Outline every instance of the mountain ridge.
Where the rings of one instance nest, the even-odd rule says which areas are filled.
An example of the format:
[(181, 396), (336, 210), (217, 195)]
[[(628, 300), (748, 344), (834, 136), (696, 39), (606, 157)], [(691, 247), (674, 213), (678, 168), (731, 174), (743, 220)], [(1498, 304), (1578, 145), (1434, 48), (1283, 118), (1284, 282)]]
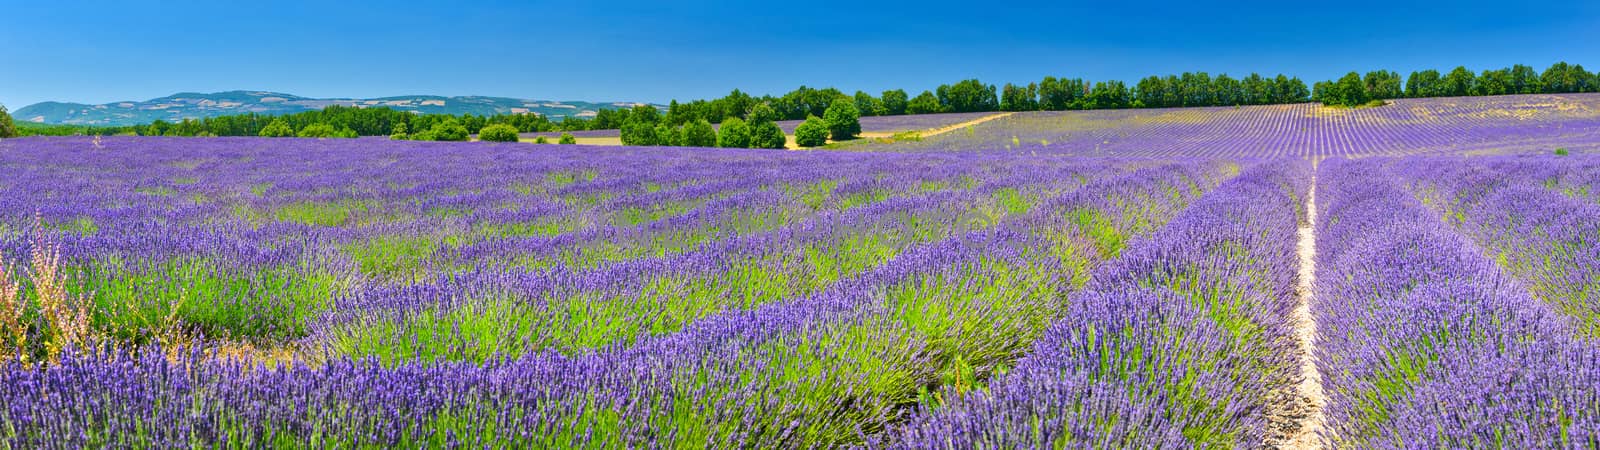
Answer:
[(249, 113), (280, 115), (316, 110), (335, 105), (354, 107), (385, 107), (422, 114), (471, 114), (480, 115), (537, 113), (558, 121), (566, 117), (591, 117), (600, 109), (616, 109), (648, 104), (664, 110), (664, 105), (632, 102), (555, 101), (486, 96), (405, 95), (370, 98), (316, 98), (263, 90), (234, 90), (210, 93), (184, 92), (142, 101), (124, 101), (96, 104), (48, 101), (33, 104), (11, 112), (17, 121), (46, 124), (120, 126), (150, 123), (155, 120), (173, 121)]

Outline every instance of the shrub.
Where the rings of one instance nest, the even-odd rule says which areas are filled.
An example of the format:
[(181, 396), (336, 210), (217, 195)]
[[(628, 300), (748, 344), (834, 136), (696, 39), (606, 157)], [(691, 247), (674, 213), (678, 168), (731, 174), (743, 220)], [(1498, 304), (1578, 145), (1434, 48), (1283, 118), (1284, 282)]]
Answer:
[(316, 123), (305, 126), (296, 135), (302, 138), (327, 138), (334, 137), (337, 131), (332, 125), (320, 123)]
[(1569, 151), (1565, 148), (1558, 148), (1554, 150), (1554, 154), (1558, 156), (1565, 156), (1569, 155)]
[(758, 103), (751, 108), (747, 116), (748, 123), (752, 126), (762, 122), (769, 122), (781, 119), (779, 115), (768, 103)]
[(655, 139), (656, 145), (669, 146), (675, 146), (682, 145), (682, 127), (672, 127), (664, 123), (656, 124), (655, 133)]
[(559, 138), (558, 143), (563, 145), (576, 144), (576, 138), (572, 134), (567, 132), (563, 132)]
[(537, 136), (534, 141), (535, 144), (548, 144), (549, 142), (548, 138), (545, 136)]
[(832, 139), (838, 141), (853, 139), (861, 133), (861, 126), (859, 121), (860, 113), (856, 106), (850, 101), (836, 101), (827, 108), (824, 115), (825, 124)]
[(825, 144), (829, 131), (827, 126), (823, 120), (814, 116), (809, 116), (806, 120), (795, 129), (796, 144), (802, 147), (817, 147)]
[(726, 148), (749, 148), (751, 144), (751, 128), (742, 120), (735, 117), (723, 121), (718, 132), (718, 146)]
[(775, 122), (769, 121), (755, 123), (750, 126), (751, 136), (750, 146), (754, 148), (773, 149), (781, 149), (786, 147), (786, 143), (787, 138), (784, 132)]
[(408, 129), (406, 122), (396, 122), (393, 127), (390, 136), (390, 140), (409, 140)]
[(455, 119), (450, 119), (436, 124), (426, 133), (431, 140), (440, 141), (464, 141), (468, 140), (469, 134), (467, 128)]
[(620, 137), (623, 145), (638, 146), (648, 146), (659, 145), (655, 118), (646, 114), (640, 114), (644, 117), (629, 117), (620, 128)]
[(698, 119), (685, 125), (683, 134), (684, 138), (683, 145), (694, 147), (715, 147), (717, 144), (717, 131), (706, 119)]
[(275, 119), (266, 126), (262, 128), (258, 134), (261, 137), (293, 137), (297, 134), (284, 119)]
[(517, 142), (519, 138), (517, 129), (511, 125), (501, 124), (487, 125), (479, 131), (479, 140), (490, 142)]

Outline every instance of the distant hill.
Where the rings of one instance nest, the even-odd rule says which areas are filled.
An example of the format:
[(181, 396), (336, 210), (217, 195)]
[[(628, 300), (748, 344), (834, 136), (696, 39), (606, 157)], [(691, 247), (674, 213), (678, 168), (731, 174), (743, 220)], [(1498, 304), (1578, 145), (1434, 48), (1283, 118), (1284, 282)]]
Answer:
[(230, 91), (214, 93), (181, 93), (145, 101), (130, 101), (93, 105), (76, 103), (44, 102), (27, 106), (11, 112), (17, 121), (50, 124), (96, 125), (116, 126), (121, 125), (146, 124), (158, 119), (174, 122), (187, 118), (201, 118), (248, 113), (285, 114), (321, 109), (331, 105), (362, 107), (385, 107), (425, 114), (472, 114), (481, 115), (523, 113), (537, 113), (556, 120), (569, 116), (588, 117), (603, 109), (629, 108), (639, 103), (530, 100), (501, 97), (467, 96), (451, 97), (422, 95), (359, 99), (327, 99), (302, 97), (290, 94), (262, 91)]

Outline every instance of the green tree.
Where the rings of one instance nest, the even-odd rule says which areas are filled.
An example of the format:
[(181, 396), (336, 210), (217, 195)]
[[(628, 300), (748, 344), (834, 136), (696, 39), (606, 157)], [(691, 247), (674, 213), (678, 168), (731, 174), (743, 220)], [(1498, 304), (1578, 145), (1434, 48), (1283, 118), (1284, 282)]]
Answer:
[(391, 140), (406, 140), (410, 138), (408, 134), (408, 128), (406, 122), (398, 122), (393, 125), (390, 137)]
[(1039, 105), (1037, 99), (1037, 94), (1038, 88), (1037, 84), (1030, 84), (1026, 86), (1018, 86), (1008, 83), (1002, 87), (1001, 104), (1001, 109), (1007, 111), (1030, 111), (1039, 109)]
[(517, 142), (519, 138), (518, 131), (514, 126), (502, 124), (487, 125), (479, 131), (479, 138), (481, 141), (494, 142)]
[(751, 145), (751, 128), (746, 122), (736, 117), (731, 117), (726, 119), (722, 122), (718, 131), (718, 146), (726, 148), (749, 148)]
[(1400, 98), (1404, 96), (1401, 77), (1397, 72), (1382, 70), (1369, 72), (1362, 78), (1369, 98), (1383, 100)]
[(1446, 75), (1442, 81), (1442, 89), (1441, 96), (1465, 96), (1472, 95), (1475, 89), (1476, 82), (1476, 78), (1474, 74), (1463, 66), (1458, 66)]
[(625, 121), (620, 130), (620, 138), (623, 145), (636, 146), (649, 146), (658, 145), (658, 137), (655, 131), (655, 123), (638, 118), (630, 118)]
[(684, 141), (683, 145), (694, 147), (715, 147), (717, 143), (717, 132), (710, 122), (702, 118), (689, 123), (684, 126)]
[(948, 110), (954, 112), (978, 112), (995, 111), (999, 109), (999, 103), (994, 85), (985, 85), (976, 79), (969, 79), (958, 82), (953, 85), (942, 85), (936, 90), (939, 101)]
[(1490, 96), (1510, 94), (1515, 93), (1515, 81), (1512, 72), (1508, 69), (1502, 69), (1498, 70), (1484, 70), (1477, 80), (1478, 81), (1474, 87), (1474, 95)]
[(16, 137), (19, 133), (12, 117), (4, 105), (0, 105), (0, 138), (5, 138)]
[[(1159, 108), (1173, 106), (1167, 103), (1167, 92), (1169, 87), (1163, 78), (1156, 76), (1151, 76), (1140, 80), (1136, 85), (1136, 89), (1137, 93), (1136, 98), (1144, 107)], [(1051, 103), (1047, 101), (1045, 108), (1054, 110)]]
[(333, 137), (337, 131), (332, 125), (321, 123), (315, 123), (303, 127), (297, 134), (298, 137), (305, 138), (328, 138)]
[(1406, 81), (1406, 96), (1414, 98), (1434, 97), (1441, 95), (1442, 89), (1442, 80), (1440, 74), (1437, 70), (1429, 69), (1428, 70), (1416, 71), (1412, 72)]
[(937, 96), (933, 93), (929, 91), (924, 91), (908, 102), (906, 109), (906, 114), (928, 114), (945, 112), (945, 108), (940, 102)]
[(887, 90), (882, 93), (882, 100), (885, 112), (884, 115), (901, 115), (906, 114), (909, 102), (907, 93), (904, 90), (896, 89), (894, 90)]
[(297, 134), (283, 118), (277, 118), (272, 121), (259, 132), (257, 136), (264, 137), (293, 137)]
[(454, 118), (450, 118), (434, 125), (428, 130), (429, 140), (442, 141), (464, 141), (468, 140), (470, 134), (466, 126)]
[(1518, 64), (1511, 67), (1511, 72), (1513, 83), (1513, 92), (1519, 94), (1534, 94), (1543, 92), (1543, 87), (1538, 73), (1531, 67), (1526, 65)]
[(663, 122), (657, 124), (654, 131), (656, 135), (655, 139), (656, 145), (665, 146), (677, 146), (682, 145), (682, 128), (671, 126)]
[(769, 104), (764, 102), (754, 104), (748, 113), (745, 120), (751, 125), (761, 122), (771, 122), (781, 120), (781, 115)]
[(1114, 80), (1103, 82), (1096, 82), (1094, 87), (1086, 97), (1086, 104), (1092, 108), (1103, 109), (1126, 108), (1131, 105), (1132, 96), (1123, 82)]
[(1294, 103), (1305, 102), (1310, 97), (1311, 93), (1307, 86), (1302, 80), (1297, 77), (1290, 77), (1280, 74), (1274, 79), (1276, 99), (1271, 103)]
[(886, 111), (882, 101), (863, 91), (857, 91), (854, 96), (853, 100), (863, 116), (879, 116), (886, 115)]
[(765, 121), (763, 122), (751, 122), (750, 127), (751, 140), (750, 145), (752, 148), (775, 149), (781, 149), (786, 147), (786, 142), (787, 138), (781, 127), (772, 121)]
[(1356, 72), (1349, 72), (1330, 87), (1331, 93), (1323, 99), (1324, 104), (1343, 106), (1359, 106), (1370, 100), (1368, 96), (1366, 86), (1360, 74)]
[(861, 126), (859, 121), (860, 113), (852, 102), (839, 101), (832, 104), (825, 112), (823, 118), (831, 138), (836, 141), (841, 141), (853, 139), (861, 133)]
[(559, 136), (558, 144), (568, 145), (577, 143), (575, 136), (568, 132), (564, 132)]
[[(749, 114), (747, 123), (750, 131), (750, 147), (755, 148), (777, 149), (784, 148), (786, 143), (786, 137), (781, 128), (776, 125), (775, 121), (781, 117), (777, 110), (765, 103), (757, 103), (752, 108)], [(809, 101), (819, 101), (819, 96)], [(843, 103), (839, 101), (832, 101), (832, 104)], [(800, 109), (809, 109), (809, 107), (801, 107)]]
[(1241, 80), (1241, 86), (1244, 104), (1257, 105), (1268, 103), (1271, 99), (1272, 88), (1269, 80), (1256, 73), (1252, 73)]
[(827, 139), (829, 132), (829, 128), (824, 120), (815, 116), (810, 116), (802, 123), (796, 127), (795, 134), (797, 146), (806, 147), (816, 147), (826, 144)]

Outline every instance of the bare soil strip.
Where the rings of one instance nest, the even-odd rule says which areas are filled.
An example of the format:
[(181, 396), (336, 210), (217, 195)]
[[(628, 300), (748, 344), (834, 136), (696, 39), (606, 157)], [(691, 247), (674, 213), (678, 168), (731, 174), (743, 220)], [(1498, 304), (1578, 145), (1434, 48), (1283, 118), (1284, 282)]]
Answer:
[[(917, 132), (922, 138), (926, 138), (980, 124), (989, 121), (1005, 117), (1014, 114), (1014, 112), (1005, 112), (986, 116), (976, 119), (968, 121), (937, 128), (918, 130), (911, 130)], [(874, 132), (872, 133), (862, 133), (862, 137), (890, 137), (895, 133), (889, 132)]]
[(1315, 200), (1315, 176), (1308, 194), (1306, 205), (1307, 224), (1298, 228), (1298, 254), (1300, 261), (1297, 292), (1299, 297), (1299, 303), (1293, 313), (1299, 344), (1302, 380), (1298, 387), (1297, 401), (1301, 413), (1297, 424), (1281, 448), (1289, 449), (1320, 449), (1324, 447), (1319, 435), (1324, 426), (1325, 417), (1322, 410), (1327, 400), (1318, 368), (1315, 350), (1317, 331), (1317, 324), (1309, 309), (1314, 297), (1316, 243), (1315, 230), (1317, 210)]

